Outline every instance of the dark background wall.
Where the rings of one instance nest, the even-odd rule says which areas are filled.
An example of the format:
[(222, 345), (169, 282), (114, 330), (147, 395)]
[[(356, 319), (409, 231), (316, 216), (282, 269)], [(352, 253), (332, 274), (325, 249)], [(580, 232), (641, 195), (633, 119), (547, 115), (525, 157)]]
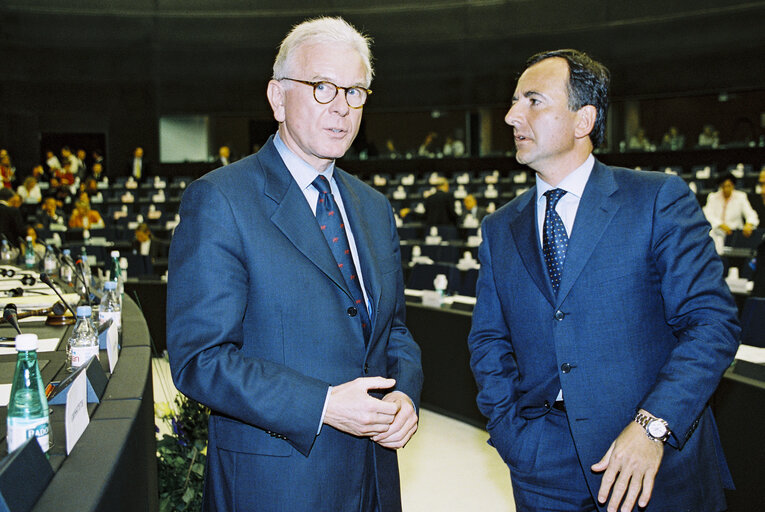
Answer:
[[(103, 133), (111, 173), (121, 174), (131, 148), (142, 144), (150, 160), (159, 160), (158, 120), (161, 115), (190, 114), (210, 115), (219, 139), (243, 142), (251, 123), (268, 130), (270, 115), (264, 92), (278, 43), (291, 26), (309, 16), (341, 15), (373, 37), (376, 72), (373, 97), (365, 111), (391, 126), (397, 123), (387, 114), (447, 109), (505, 108), (512, 93), (515, 78), (527, 56), (544, 49), (572, 46), (589, 52), (611, 67), (614, 100), (636, 99), (656, 101), (724, 92), (745, 94), (764, 90), (765, 2), (738, 0), (595, 1), (509, 0), (386, 0), (377, 2), (269, 0), (3, 0), (0, 10), (0, 147), (10, 148), (21, 173), (40, 159), (42, 133)], [(707, 115), (695, 107), (672, 106), (681, 118)], [(758, 129), (763, 104), (750, 107)]]

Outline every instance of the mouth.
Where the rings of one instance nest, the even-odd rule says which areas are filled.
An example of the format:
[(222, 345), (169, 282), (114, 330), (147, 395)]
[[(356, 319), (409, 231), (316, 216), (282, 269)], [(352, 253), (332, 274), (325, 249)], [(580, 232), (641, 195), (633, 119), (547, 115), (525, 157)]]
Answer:
[(514, 139), (516, 143), (523, 142), (530, 140), (529, 138), (523, 135), (519, 134), (515, 134), (514, 137)]
[(325, 129), (330, 135), (335, 136), (344, 136), (347, 132), (347, 130), (340, 128), (327, 128)]

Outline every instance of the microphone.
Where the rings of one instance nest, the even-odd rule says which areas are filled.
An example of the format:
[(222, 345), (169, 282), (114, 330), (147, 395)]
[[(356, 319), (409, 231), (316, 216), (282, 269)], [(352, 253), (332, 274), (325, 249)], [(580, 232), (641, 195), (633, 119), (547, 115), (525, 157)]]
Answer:
[(20, 329), (17, 318), (17, 308), (15, 304), (10, 303), (5, 306), (3, 313), (3, 318), (10, 324), (14, 327), (18, 334), (22, 334), (22, 331)]
[(70, 261), (63, 257), (62, 251), (56, 246), (52, 246), (53, 249), (58, 261), (61, 266), (65, 265), (71, 269), (75, 278), (80, 280), (84, 286), (84, 281), (79, 275), (76, 268), (70, 263)]
[[(74, 309), (67, 303), (63, 297), (56, 288), (50, 278), (46, 273), (40, 273), (40, 280), (51, 288), (61, 300), (61, 302), (72, 314), (76, 319), (76, 313)], [(54, 304), (54, 312), (56, 312), (56, 307), (59, 303)], [(60, 313), (55, 313), (60, 316), (63, 315), (63, 311)]]
[(84, 287), (85, 295), (87, 297), (88, 305), (92, 307), (92, 303), (91, 298), (90, 289), (86, 279), (85, 278), (84, 263), (82, 258), (78, 258), (75, 264), (79, 272), (79, 276), (82, 283)]

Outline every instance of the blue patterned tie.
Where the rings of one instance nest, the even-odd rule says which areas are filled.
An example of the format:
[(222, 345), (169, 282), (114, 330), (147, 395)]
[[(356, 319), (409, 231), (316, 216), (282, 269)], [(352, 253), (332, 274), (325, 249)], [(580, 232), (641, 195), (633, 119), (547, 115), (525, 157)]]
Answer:
[(348, 313), (359, 317), (366, 342), (368, 342), (370, 334), (370, 319), (352, 256), (341, 213), (336, 203), (330, 188), (330, 184), (325, 176), (320, 175), (311, 183), (319, 192), (319, 196), (316, 209), (316, 218), (348, 287), (354, 302), (355, 314), (350, 308)]
[(568, 238), (565, 227), (562, 220), (555, 209), (558, 202), (561, 197), (567, 193), (564, 189), (555, 189), (547, 190), (544, 194), (547, 200), (543, 229), (543, 252), (545, 261), (553, 288), (556, 293), (559, 289), (568, 242)]

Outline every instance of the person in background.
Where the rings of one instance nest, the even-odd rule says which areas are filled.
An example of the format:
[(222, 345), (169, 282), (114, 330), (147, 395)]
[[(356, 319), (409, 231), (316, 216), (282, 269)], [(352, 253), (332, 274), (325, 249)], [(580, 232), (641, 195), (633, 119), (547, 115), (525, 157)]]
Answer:
[(36, 178), (33, 176), (28, 176), (24, 181), (22, 185), (17, 188), (17, 193), (21, 198), (22, 202), (26, 204), (39, 204), (42, 199), (42, 194)]
[(318, 18), (296, 25), (281, 44), (266, 93), (279, 128), (258, 153), (211, 172), (186, 187), (170, 249), (167, 298), (167, 343), (174, 383), (181, 392), (211, 408), (203, 510), (208, 511), (258, 510), (265, 511), (389, 512), (402, 510), (396, 450), (405, 446), (418, 427), (417, 407), (422, 381), (420, 351), (404, 323), (403, 274), (396, 226), (390, 204), (381, 193), (335, 166), (357, 136), (372, 77), (368, 40), (341, 18)]
[(143, 148), (139, 146), (134, 149), (132, 158), (130, 161), (129, 170), (128, 174), (140, 183), (151, 173), (151, 167), (148, 161), (144, 157), (144, 152)]
[(6, 153), (0, 157), (0, 179), (2, 182), (2, 186), (6, 188), (12, 188), (14, 182), (16, 178), (15, 173), (15, 169), (11, 163), (10, 156)]
[(98, 162), (92, 164), (91, 170), (87, 178), (87, 179), (91, 179), (99, 182), (105, 178), (103, 171), (103, 164)]
[(536, 171), (536, 185), (483, 220), (476, 302), (468, 344), (478, 388), (477, 404), (488, 420), (489, 440), (509, 467), (517, 510), (565, 512), (650, 510), (719, 512), (726, 509), (724, 489), (733, 487), (708, 401), (737, 351), (740, 331), (736, 305), (722, 277), (723, 267), (709, 236), (709, 227), (692, 192), (681, 177), (606, 166), (593, 158), (593, 149), (599, 147), (605, 134), (610, 74), (606, 67), (577, 50), (559, 50), (532, 55), (518, 81), (505, 122), (512, 127), (517, 161)]
[(18, 207), (11, 206), (14, 196), (19, 197), (9, 188), (2, 187), (0, 190), (0, 235), (4, 236), (12, 245), (19, 246), (19, 240), (24, 238), (25, 234), (24, 223), (22, 215)]
[(46, 151), (46, 164), (48, 168), (48, 174), (52, 176), (58, 170), (62, 168), (60, 161), (53, 151)]
[(449, 183), (446, 177), (438, 177), (436, 183), (436, 191), (425, 199), (425, 212), (424, 221), (428, 226), (449, 225), (455, 225), (458, 219), (458, 216), (454, 208), (454, 201), (453, 197), (449, 192)]
[(37, 213), (35, 227), (38, 229), (50, 229), (50, 224), (65, 225), (65, 221), (63, 215), (58, 211), (56, 198), (49, 196), (43, 200)]
[(668, 131), (663, 137), (662, 140), (661, 148), (665, 150), (669, 150), (674, 151), (683, 149), (685, 140), (684, 136), (680, 134), (676, 126), (671, 126)]
[(711, 234), (719, 254), (721, 254), (725, 243), (725, 237), (732, 234), (734, 230), (741, 230), (743, 235), (748, 238), (759, 224), (758, 214), (749, 203), (746, 193), (735, 190), (737, 179), (732, 173), (726, 173), (718, 179), (718, 190), (708, 195), (703, 211), (712, 228)]
[(70, 228), (75, 228), (92, 229), (103, 228), (105, 224), (99, 212), (90, 208), (89, 203), (83, 200), (78, 200), (75, 204), (75, 208), (71, 215), (68, 224)]
[(650, 151), (652, 146), (645, 134), (645, 130), (643, 128), (639, 128), (636, 134), (631, 137), (628, 144), (628, 150)]
[(26, 249), (26, 237), (31, 237), (33, 250), (35, 254), (37, 261), (41, 261), (44, 257), (46, 250), (46, 246), (43, 244), (38, 242), (37, 232), (33, 226), (26, 226), (26, 236), (24, 237), (24, 241), (20, 246), (20, 255), (19, 257), (23, 259)]
[(715, 130), (713, 125), (709, 124), (705, 124), (702, 131), (699, 135), (698, 140), (698, 147), (702, 148), (707, 147), (716, 148), (719, 144), (719, 133)]
[(166, 241), (156, 239), (153, 235), (149, 227), (146, 223), (142, 223), (134, 230), (134, 238), (132, 242), (132, 250), (134, 254), (150, 256), (152, 262), (157, 258), (163, 258), (167, 256), (167, 249), (168, 245)]
[(222, 167), (231, 163), (230, 156), (230, 147), (225, 145), (220, 147), (218, 151), (218, 155), (215, 160), (213, 164), (213, 168)]
[(478, 221), (481, 222), (487, 214), (486, 208), (480, 207), (476, 199), (472, 194), (468, 194), (463, 200), (464, 208), (463, 216), (463, 220), (469, 214)]
[(437, 150), (436, 145), (436, 140), (438, 136), (436, 132), (430, 131), (426, 136), (421, 145), (419, 146), (417, 154), (421, 157), (434, 157)]

